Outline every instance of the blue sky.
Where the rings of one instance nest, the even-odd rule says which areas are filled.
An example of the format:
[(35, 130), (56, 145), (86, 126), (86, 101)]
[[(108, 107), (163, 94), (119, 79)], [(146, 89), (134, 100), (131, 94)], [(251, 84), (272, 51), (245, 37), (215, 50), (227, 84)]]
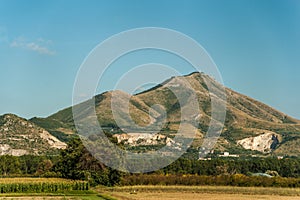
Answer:
[[(263, 102), (294, 117), (300, 118), (300, 52), (300, 0), (222, 0), (192, 1), (186, 0), (176, 1), (166, 0), (88, 1), (48, 1), (30, 0), (26, 1), (0, 0), (0, 114), (7, 113), (14, 113), (27, 118), (35, 116), (47, 116), (59, 110), (72, 104), (72, 92), (76, 74), (83, 60), (96, 45), (112, 35), (129, 29), (143, 27), (162, 27), (177, 30), (193, 38), (205, 48), (218, 66), (226, 86)], [(112, 90), (112, 83), (108, 81), (106, 85), (102, 86), (103, 90)], [(181, 73), (189, 73), (191, 70), (182, 66)], [(111, 71), (118, 72), (118, 67)]]

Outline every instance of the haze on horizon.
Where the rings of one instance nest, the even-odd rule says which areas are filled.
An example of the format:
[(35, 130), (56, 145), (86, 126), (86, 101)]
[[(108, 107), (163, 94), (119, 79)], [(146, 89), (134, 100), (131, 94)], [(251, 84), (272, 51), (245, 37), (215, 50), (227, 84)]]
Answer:
[[(73, 85), (79, 68), (85, 58), (94, 47), (110, 36), (129, 29), (143, 27), (162, 27), (177, 30), (193, 38), (205, 48), (216, 63), (222, 76), (225, 86), (263, 102), (289, 115), (300, 119), (300, 94), (298, 87), (300, 83), (300, 2), (296, 0), (268, 0), (264, 1), (256, 0), (232, 0), (224, 1), (218, 0), (192, 1), (136, 1), (91, 1), (87, 4), (79, 1), (43, 1), (31, 0), (27, 1), (7, 0), (0, 0), (0, 96), (1, 100), (0, 109), (0, 114), (11, 113), (28, 118), (35, 116), (48, 116), (53, 113), (72, 104)], [(167, 64), (174, 67), (183, 74), (188, 74), (194, 70), (183, 61), (169, 54), (155, 51), (145, 51), (130, 55), (114, 63), (103, 80), (99, 92), (113, 89), (115, 82), (122, 74), (136, 65), (151, 62), (157, 62)]]

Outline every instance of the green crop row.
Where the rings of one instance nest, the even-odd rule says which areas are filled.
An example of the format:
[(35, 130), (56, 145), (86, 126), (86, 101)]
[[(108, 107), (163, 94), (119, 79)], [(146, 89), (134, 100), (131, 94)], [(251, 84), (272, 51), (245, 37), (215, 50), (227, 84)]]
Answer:
[(28, 193), (26, 192), (33, 193), (53, 193), (58, 192), (75, 191), (73, 190), (80, 191), (89, 190), (89, 186), (88, 182), (82, 181), (65, 181), (61, 180), (60, 182), (59, 178), (56, 182), (54, 181), (49, 181), (48, 183), (46, 179), (44, 179), (44, 182), (36, 182), (34, 181), (30, 182), (24, 181), (16, 182), (8, 181), (7, 183), (3, 183), (3, 181), (1, 181), (0, 186), (0, 193)]

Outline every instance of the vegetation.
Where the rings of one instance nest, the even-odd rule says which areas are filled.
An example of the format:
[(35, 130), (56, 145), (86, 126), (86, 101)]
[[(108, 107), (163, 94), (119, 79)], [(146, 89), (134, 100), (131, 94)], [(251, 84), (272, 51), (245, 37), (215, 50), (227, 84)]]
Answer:
[(226, 175), (241, 174), (248, 175), (252, 173), (264, 173), (269, 170), (273, 171), (277, 171), (280, 176), (285, 177), (289, 177), (300, 178), (300, 158), (292, 158), (277, 159), (277, 157), (257, 158), (248, 157), (240, 158), (225, 158), (213, 157), (212, 160), (193, 160), (185, 158), (181, 158), (176, 161), (170, 165), (161, 170), (160, 169), (160, 173), (167, 174), (192, 174), (212, 176), (221, 175)]
[[(150, 200), (158, 198), (157, 193), (159, 192), (159, 198), (163, 199), (174, 198), (174, 196), (178, 199), (193, 199), (203, 197), (207, 199), (218, 199), (222, 195), (227, 194), (229, 199), (233, 200), (241, 198), (241, 195), (264, 195), (265, 198), (272, 194), (272, 200), (283, 199), (287, 199), (292, 200), (296, 196), (300, 195), (299, 189), (290, 189), (300, 187), (300, 159), (296, 158), (288, 158), (279, 160), (275, 157), (267, 158), (253, 158), (249, 157), (239, 158), (221, 158), (215, 157), (211, 160), (197, 160), (181, 158), (165, 168), (153, 173), (145, 174), (126, 174), (118, 172), (107, 167), (91, 156), (78, 137), (70, 140), (66, 149), (61, 151), (60, 156), (23, 156), (19, 157), (9, 156), (0, 156), (0, 170), (3, 177), (15, 176), (16, 178), (4, 178), (0, 179), (0, 193), (10, 196), (15, 195), (28, 196), (28, 199), (35, 199), (33, 193), (41, 194), (42, 199), (47, 199), (49, 195), (56, 195), (67, 194), (71, 196), (62, 198), (63, 199), (145, 199), (146, 195)], [(89, 185), (96, 186), (96, 185), (115, 186), (108, 188), (102, 186), (96, 190), (102, 195), (91, 194), (83, 195), (79, 192), (88, 192)], [(256, 176), (251, 175), (256, 172), (265, 172), (273, 176), (272, 178)], [(18, 178), (20, 176), (51, 177), (61, 177), (66, 178)], [(244, 197), (251, 200), (258, 196)], [(280, 190), (267, 187), (280, 187)], [(61, 196), (55, 196), (55, 199), (60, 199)], [(238, 186), (238, 188), (234, 187), (223, 187), (226, 186)], [(238, 197), (233, 195), (239, 193)], [(263, 189), (256, 188), (263, 187)]]
[[(2, 177), (6, 177), (33, 176), (46, 176), (51, 174), (51, 172), (50, 172), (54, 162), (58, 159), (57, 156), (42, 156), (26, 155), (18, 157), (7, 155), (3, 155), (5, 156), (0, 156), (0, 173)], [(52, 173), (52, 176), (57, 176), (56, 174)]]
[(77, 190), (89, 190), (89, 186), (88, 182), (84, 181), (76, 181), (64, 179), (52, 178), (4, 178), (0, 179), (0, 193), (22, 193), (26, 192), (37, 193), (44, 193), (63, 192)]
[[(122, 173), (107, 167), (94, 158), (86, 149), (78, 137), (72, 139), (65, 150), (62, 150), (60, 156), (35, 156), (29, 155), (18, 157), (5, 155), (0, 157), (0, 172), (3, 177), (20, 177), (24, 176), (39, 177), (59, 177), (68, 179), (88, 181), (93, 186), (98, 185), (113, 186), (119, 184), (123, 185), (134, 184), (159, 184), (172, 185), (176, 184), (185, 185), (216, 185), (261, 186), (270, 186), (295, 187), (299, 186), (300, 170), (300, 159), (291, 157), (279, 160), (277, 157), (259, 158), (244, 157), (240, 158), (225, 158), (213, 157), (212, 160), (195, 160), (183, 157), (166, 167), (153, 173), (147, 174), (134, 175)], [(275, 177), (270, 179), (265, 177), (252, 177), (253, 173), (266, 173)]]
[(254, 176), (248, 176), (240, 174), (230, 175), (207, 176), (191, 175), (166, 175), (150, 174), (152, 175), (146, 174), (141, 174), (139, 175), (132, 175), (123, 177), (120, 185), (133, 185), (131, 186), (138, 185), (187, 185), (196, 186), (203, 185), (226, 186), (253, 187), (300, 187), (300, 178), (291, 178), (273, 177), (273, 178)]
[[(185, 158), (181, 158), (165, 168), (150, 174), (130, 175), (132, 174), (122, 174), (105, 166), (90, 155), (78, 138), (72, 140), (68, 145), (67, 149), (62, 151), (60, 158), (57, 163), (53, 168), (56, 173), (60, 174), (65, 178), (87, 180), (93, 185), (99, 184), (109, 186), (118, 184), (121, 185), (153, 185), (157, 184), (168, 185), (221, 185), (244, 186), (260, 186), (269, 187), (273, 186), (282, 187), (296, 187), (300, 186), (300, 159), (296, 158), (286, 158), (278, 161), (277, 157), (263, 158), (253, 158), (249, 157), (241, 158), (218, 158), (216, 157), (211, 160), (202, 161), (200, 160), (193, 160)], [(274, 178), (260, 177), (255, 177), (251, 175), (254, 173), (267, 173), (275, 177)]]
[(62, 178), (85, 180), (89, 182), (93, 186), (100, 184), (108, 186), (112, 186), (118, 183), (120, 179), (120, 172), (114, 170), (107, 167), (101, 163), (90, 154), (86, 149), (79, 138), (75, 138), (69, 142), (67, 149), (62, 151), (58, 161), (53, 168), (54, 173), (61, 174)]
[[(300, 187), (300, 159), (296, 157), (286, 157), (280, 160), (272, 155), (300, 155), (299, 147), (300, 141), (300, 122), (281, 113), (259, 102), (230, 90), (226, 89), (228, 96), (228, 109), (224, 131), (221, 136), (223, 143), (218, 144), (215, 152), (219, 153), (226, 151), (231, 153), (239, 154), (240, 158), (221, 158), (215, 153), (210, 155), (211, 160), (197, 160), (199, 150), (197, 145), (193, 146), (179, 159), (165, 168), (152, 173), (142, 174), (121, 173), (106, 166), (93, 157), (74, 133), (76, 132), (71, 107), (63, 110), (47, 118), (33, 118), (29, 121), (14, 115), (0, 116), (0, 136), (3, 144), (21, 152), (16, 155), (23, 155), (21, 150), (28, 150), (28, 152), (37, 155), (28, 155), (17, 157), (6, 155), (0, 157), (0, 193), (47, 193), (86, 192), (90, 186), (125, 186), (105, 188), (105, 191), (124, 191), (134, 194), (145, 191), (152, 192), (178, 192), (197, 193), (226, 193), (291, 195), (300, 196), (300, 190), (295, 188)], [(169, 137), (178, 130), (180, 119), (180, 105), (173, 92), (159, 85), (144, 92), (137, 94), (130, 100), (131, 116), (134, 122), (143, 126), (148, 124), (149, 120), (148, 111), (156, 104), (164, 105), (167, 115), (167, 120), (161, 132)], [(216, 91), (211, 91), (217, 96), (218, 87), (214, 81), (202, 74), (196, 73), (186, 76), (198, 92), (201, 115), (198, 138), (199, 144), (209, 127), (211, 111), (211, 103), (208, 88), (204, 81), (204, 78), (216, 87)], [(122, 129), (117, 126), (113, 118), (111, 110), (111, 91), (97, 96), (89, 101), (95, 101), (98, 120), (110, 141), (116, 143), (116, 139), (111, 136), (116, 133), (122, 133)], [(272, 152), (267, 154), (257, 151), (247, 150), (237, 144), (237, 141), (246, 137), (252, 137), (263, 133), (266, 131), (273, 131), (280, 135), (281, 141), (272, 148)], [(69, 143), (65, 150), (54, 150), (39, 136), (46, 130), (61, 141)], [(87, 102), (77, 105), (83, 116), (89, 116), (90, 110)], [(135, 147), (128, 147), (127, 149), (140, 152), (150, 150), (148, 145)], [(156, 114), (156, 119), (163, 118), (160, 111), (157, 107)], [(145, 132), (153, 130), (158, 125), (153, 123)], [(123, 123), (132, 130), (128, 117)], [(163, 146), (160, 144), (149, 147), (157, 150)], [(253, 176), (262, 173), (270, 175), (272, 177)], [(180, 77), (167, 80), (171, 83), (175, 83)], [(269, 157), (252, 158), (252, 154)], [(99, 199), (96, 195), (85, 199)], [(189, 91), (183, 85), (180, 91)], [(285, 188), (280, 190), (267, 187), (278, 187)], [(101, 199), (110, 199), (110, 197), (103, 195)], [(189, 98), (185, 98), (184, 104), (188, 104)], [(119, 93), (121, 99), (127, 94)], [(89, 136), (97, 139), (97, 134)], [(190, 96), (182, 92), (183, 97)], [(101, 152), (110, 156), (109, 152)], [(236, 186), (240, 187), (227, 187), (223, 186)], [(186, 196), (180, 196), (181, 200)]]

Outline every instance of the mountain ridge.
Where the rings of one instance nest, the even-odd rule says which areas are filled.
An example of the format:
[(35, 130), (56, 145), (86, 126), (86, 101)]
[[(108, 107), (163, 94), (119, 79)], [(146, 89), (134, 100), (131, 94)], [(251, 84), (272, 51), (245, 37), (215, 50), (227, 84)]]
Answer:
[[(234, 153), (248, 154), (259, 153), (266, 155), (300, 155), (300, 150), (297, 150), (300, 144), (300, 120), (291, 117), (267, 105), (248, 96), (241, 94), (223, 86), (212, 78), (204, 73), (194, 72), (187, 75), (172, 77), (161, 83), (149, 89), (133, 95), (120, 91), (109, 91), (96, 95), (91, 99), (74, 106), (80, 111), (78, 117), (81, 119), (88, 119), (92, 112), (91, 102), (95, 101), (95, 108), (98, 120), (103, 129), (111, 134), (124, 134), (119, 125), (123, 127), (131, 133), (140, 133), (142, 130), (148, 132), (154, 132), (157, 130), (164, 135), (170, 135), (175, 134), (178, 129), (181, 118), (180, 112), (181, 106), (178, 100), (174, 94), (168, 87), (172, 87), (179, 91), (185, 91), (191, 89), (186, 85), (187, 81), (196, 93), (199, 105), (199, 111), (197, 133), (192, 148), (198, 149), (203, 141), (211, 120), (211, 95), (217, 98), (217, 102), (226, 102), (226, 117), (223, 131), (214, 149), (220, 151), (228, 151)], [(63, 135), (65, 138), (72, 133), (76, 133), (76, 129), (73, 120), (72, 107), (68, 107), (53, 114), (46, 118), (31, 118), (29, 121), (45, 129), (50, 133), (60, 137)], [(115, 113), (120, 120), (118, 124), (115, 122), (111, 104), (112, 99), (114, 100), (114, 104), (119, 110)], [(129, 109), (130, 113), (128, 116), (124, 104), (129, 100)], [(161, 127), (159, 121), (162, 117), (166, 117), (166, 123)], [(185, 103), (183, 106), (188, 105), (190, 98), (183, 96)], [(222, 90), (224, 89), (226, 96), (226, 101), (222, 97)], [(279, 139), (275, 145), (273, 141), (275, 137)], [(210, 84), (212, 91), (208, 90), (208, 84)], [(158, 104), (162, 106), (154, 106)]]
[[(131, 96), (123, 92), (117, 91), (108, 91), (97, 95), (89, 101), (95, 101), (97, 115), (99, 122), (103, 127), (114, 128), (118, 127), (114, 121), (111, 111), (111, 102), (112, 94), (115, 94), (122, 102), (130, 96), (130, 116), (134, 122), (141, 126), (149, 125), (155, 118), (160, 116), (159, 110), (153, 110), (151, 105), (159, 104), (166, 108), (168, 114), (166, 123), (160, 132), (165, 133), (175, 133), (178, 128), (180, 106), (174, 94), (167, 89), (166, 85), (170, 84), (176, 86), (183, 79), (187, 80), (195, 90), (198, 96), (201, 118), (199, 122), (198, 133), (199, 137), (195, 139), (195, 144), (200, 144), (203, 140), (211, 119), (210, 114), (211, 109), (210, 104), (210, 96), (212, 92), (208, 90), (207, 83), (213, 85), (214, 89), (213, 93), (219, 94), (222, 86), (212, 78), (203, 73), (195, 72), (184, 76), (172, 77), (152, 88)], [(281, 136), (280, 144), (271, 153), (299, 155), (297, 150), (290, 151), (287, 147), (293, 137), (297, 143), (300, 142), (300, 121), (248, 96), (239, 93), (229, 88), (225, 88), (227, 100), (226, 102), (227, 112), (224, 129), (216, 146), (217, 150), (239, 152), (247, 149), (239, 141), (246, 138), (253, 138), (267, 132), (272, 132)], [(69, 107), (46, 118), (61, 123), (72, 131), (76, 132), (74, 124), (72, 124), (72, 109)], [(125, 119), (122, 122), (122, 126), (128, 127), (135, 126)], [(87, 116), (90, 114), (87, 108), (83, 110), (82, 114)], [(123, 115), (125, 111), (121, 109), (119, 115)], [(265, 148), (262, 152), (269, 151), (269, 148)], [(187, 89), (183, 87), (186, 87), (179, 84), (181, 89)], [(247, 143), (247, 148), (252, 144)], [(151, 108), (153, 113), (149, 115)], [(258, 149), (253, 146), (253, 150)], [(116, 130), (113, 134), (118, 133)], [(153, 130), (156, 127), (152, 126)], [(152, 128), (149, 128), (150, 133)]]

